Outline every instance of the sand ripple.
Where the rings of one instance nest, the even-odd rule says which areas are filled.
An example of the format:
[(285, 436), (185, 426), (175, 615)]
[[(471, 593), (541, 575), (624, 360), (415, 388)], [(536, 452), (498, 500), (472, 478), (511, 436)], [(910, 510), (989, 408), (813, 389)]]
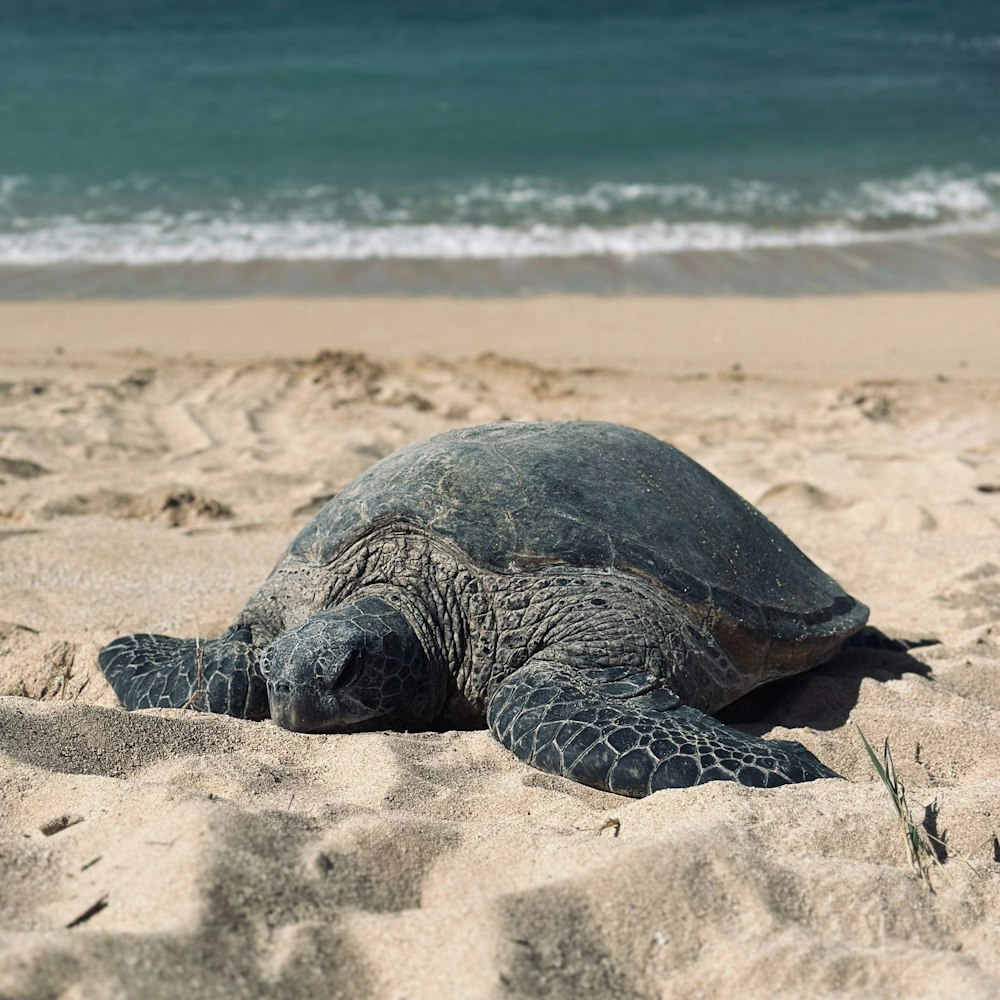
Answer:
[[(356, 352), (318, 352), (307, 358), (233, 363), (115, 354), (44, 365), (38, 358), (9, 366), (0, 398), (0, 997), (314, 997), (996, 996), (998, 992), (1000, 660), (1000, 397), (988, 381), (923, 379), (844, 382), (776, 380), (738, 370), (678, 374), (543, 366), (494, 354), (466, 360), (383, 358)], [(407, 441), (452, 426), (489, 419), (615, 418), (676, 442), (751, 499), (873, 609), (872, 624), (889, 635), (928, 642), (901, 650), (849, 649), (816, 671), (746, 697), (727, 717), (752, 732), (801, 740), (849, 779), (764, 791), (717, 784), (627, 801), (527, 769), (483, 732), (300, 737), (263, 724), (178, 712), (121, 713), (95, 666), (97, 648), (125, 628), (210, 636), (225, 628), (309, 513), (367, 465)], [(889, 738), (915, 814), (940, 845), (930, 893), (910, 871), (888, 798), (865, 760), (856, 726), (877, 743)]]

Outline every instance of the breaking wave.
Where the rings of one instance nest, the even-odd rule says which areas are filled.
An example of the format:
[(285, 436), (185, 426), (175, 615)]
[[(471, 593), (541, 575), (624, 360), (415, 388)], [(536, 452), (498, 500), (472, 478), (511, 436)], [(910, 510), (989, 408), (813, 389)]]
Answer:
[(801, 189), (760, 181), (733, 181), (718, 185), (601, 182), (573, 187), (532, 179), (397, 192), (349, 189), (320, 185), (276, 185), (254, 196), (216, 181), (196, 191), (174, 189), (151, 178), (134, 178), (77, 190), (55, 180), (46, 184), (17, 177), (0, 178), (0, 266), (31, 267), (74, 264), (133, 265), (259, 261), (472, 260), (597, 257), (629, 259), (652, 255), (797, 247), (837, 247), (888, 240), (912, 240), (1000, 231), (1000, 171), (980, 174), (923, 170), (895, 180), (869, 180), (847, 189)]

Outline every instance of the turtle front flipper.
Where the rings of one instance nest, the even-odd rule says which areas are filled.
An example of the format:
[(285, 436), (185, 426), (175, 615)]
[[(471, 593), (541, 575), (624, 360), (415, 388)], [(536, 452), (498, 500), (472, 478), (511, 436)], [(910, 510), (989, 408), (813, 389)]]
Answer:
[(267, 687), (259, 668), (257, 650), (251, 643), (249, 630), (233, 628), (220, 639), (207, 641), (178, 639), (156, 634), (133, 634), (116, 639), (99, 652), (99, 666), (124, 707), (129, 710), (147, 708), (187, 708), (254, 719), (266, 718), (269, 714)]
[(758, 788), (838, 776), (797, 742), (761, 740), (725, 726), (698, 710), (680, 704), (679, 699), (655, 678), (621, 669), (582, 669), (535, 657), (503, 681), (492, 695), (486, 712), (490, 731), (522, 760), (538, 768), (604, 790), (639, 798), (663, 788), (692, 786), (714, 780), (730, 780)]

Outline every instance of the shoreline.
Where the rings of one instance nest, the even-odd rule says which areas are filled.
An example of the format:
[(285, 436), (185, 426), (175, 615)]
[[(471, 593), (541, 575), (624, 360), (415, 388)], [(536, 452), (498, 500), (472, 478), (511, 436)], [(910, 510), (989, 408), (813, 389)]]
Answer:
[(161, 357), (193, 356), (220, 361), (308, 357), (323, 351), (360, 351), (391, 358), (431, 355), (453, 360), (491, 353), (560, 366), (597, 365), (627, 371), (684, 375), (733, 370), (779, 378), (934, 378), (990, 379), (1000, 376), (1000, 290), (958, 292), (878, 293), (791, 298), (627, 296), (607, 298), (571, 295), (481, 299), (433, 298), (253, 298), (198, 300), (136, 300), (0, 302), (0, 359), (17, 360), (64, 352), (68, 358), (100, 352), (144, 352)]
[(395, 256), (390, 246), (371, 256), (284, 256), (266, 241), (247, 248), (200, 248), (206, 256), (189, 259), (185, 247), (174, 256), (159, 257), (155, 243), (143, 249), (151, 256), (117, 256), (29, 262), (32, 254), (0, 256), (0, 301), (188, 298), (192, 299), (307, 296), (312, 297), (443, 297), (478, 298), (565, 295), (610, 296), (744, 296), (791, 299), (798, 296), (1000, 289), (1000, 232), (994, 227), (982, 231), (859, 236), (857, 241), (707, 248), (681, 247), (669, 252), (643, 252), (622, 247), (615, 252), (590, 251), (574, 255), (477, 256), (474, 252), (457, 255)]

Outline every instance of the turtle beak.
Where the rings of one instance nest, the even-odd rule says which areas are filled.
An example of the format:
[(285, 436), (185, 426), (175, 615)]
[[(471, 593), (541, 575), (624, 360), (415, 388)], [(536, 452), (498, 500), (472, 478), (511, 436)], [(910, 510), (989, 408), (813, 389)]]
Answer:
[(309, 692), (297, 691), (286, 680), (269, 684), (269, 695), (271, 718), (279, 726), (290, 731), (308, 733), (331, 731), (331, 720), (338, 718), (339, 712), (335, 699), (326, 698), (323, 705), (316, 703), (317, 699)]
[(315, 714), (304, 710), (303, 700), (292, 697), (292, 689), (290, 684), (279, 683), (268, 687), (268, 694), (271, 704), (271, 717), (277, 725), (284, 729), (289, 729), (294, 733), (311, 733), (317, 730)]
[(285, 680), (268, 684), (271, 718), (279, 726), (290, 731), (304, 733), (345, 733), (363, 731), (377, 727), (377, 719), (373, 717), (371, 711), (358, 703), (352, 710), (352, 699), (348, 697), (345, 702), (332, 692), (317, 693), (314, 689), (297, 688)]

